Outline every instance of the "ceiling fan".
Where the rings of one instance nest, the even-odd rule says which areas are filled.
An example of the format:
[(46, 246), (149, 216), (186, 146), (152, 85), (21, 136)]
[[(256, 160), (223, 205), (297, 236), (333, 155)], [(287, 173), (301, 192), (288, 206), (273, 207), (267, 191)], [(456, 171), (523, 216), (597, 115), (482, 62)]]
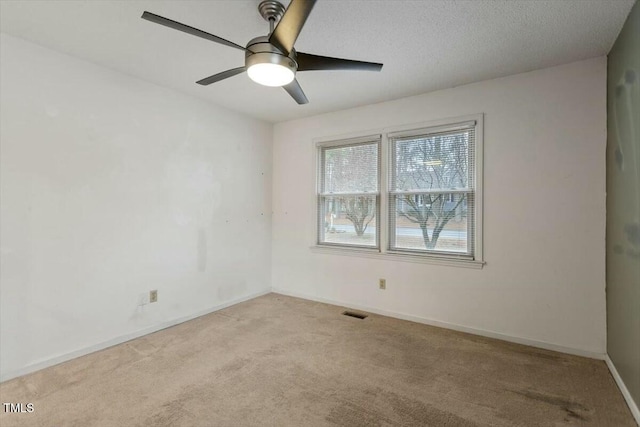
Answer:
[(201, 85), (208, 85), (247, 71), (248, 76), (257, 83), (268, 86), (282, 86), (298, 104), (307, 104), (308, 100), (295, 77), (295, 73), (299, 71), (326, 70), (347, 70), (380, 71), (384, 64), (321, 56), (299, 52), (294, 49), (294, 43), (317, 0), (292, 0), (286, 10), (282, 4), (275, 0), (263, 0), (257, 8), (262, 17), (269, 22), (270, 31), (268, 35), (252, 38), (245, 47), (209, 33), (164, 17), (145, 11), (141, 17), (146, 20), (224, 45), (245, 51), (245, 65), (218, 73), (195, 82)]

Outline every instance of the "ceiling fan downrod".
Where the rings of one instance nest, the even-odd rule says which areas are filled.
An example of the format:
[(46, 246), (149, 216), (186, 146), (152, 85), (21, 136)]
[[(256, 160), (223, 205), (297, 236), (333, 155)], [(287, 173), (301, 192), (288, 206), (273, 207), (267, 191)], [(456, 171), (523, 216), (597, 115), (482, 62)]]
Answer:
[(272, 33), (275, 27), (275, 23), (278, 22), (283, 15), (285, 11), (284, 6), (279, 2), (275, 0), (263, 0), (258, 6), (259, 13), (265, 20), (269, 22), (270, 30), (270, 34)]

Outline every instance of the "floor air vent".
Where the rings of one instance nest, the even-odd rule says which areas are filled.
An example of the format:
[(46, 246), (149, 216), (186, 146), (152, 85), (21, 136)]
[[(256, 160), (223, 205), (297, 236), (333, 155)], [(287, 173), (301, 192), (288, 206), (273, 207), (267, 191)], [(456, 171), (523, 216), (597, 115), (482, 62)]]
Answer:
[(346, 316), (348, 316), (360, 319), (364, 319), (369, 316), (367, 316), (367, 315), (351, 311), (344, 311), (342, 314)]

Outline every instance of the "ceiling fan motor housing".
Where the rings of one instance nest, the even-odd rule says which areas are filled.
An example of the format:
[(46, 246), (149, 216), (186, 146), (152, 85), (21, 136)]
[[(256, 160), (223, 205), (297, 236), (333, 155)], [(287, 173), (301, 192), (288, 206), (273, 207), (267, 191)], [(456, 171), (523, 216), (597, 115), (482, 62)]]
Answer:
[(269, 63), (283, 66), (289, 69), (295, 74), (298, 67), (295, 50), (292, 49), (288, 56), (285, 55), (270, 43), (269, 42), (268, 36), (261, 36), (250, 40), (246, 47), (247, 49), (245, 52), (245, 66), (247, 69), (251, 66), (256, 64)]

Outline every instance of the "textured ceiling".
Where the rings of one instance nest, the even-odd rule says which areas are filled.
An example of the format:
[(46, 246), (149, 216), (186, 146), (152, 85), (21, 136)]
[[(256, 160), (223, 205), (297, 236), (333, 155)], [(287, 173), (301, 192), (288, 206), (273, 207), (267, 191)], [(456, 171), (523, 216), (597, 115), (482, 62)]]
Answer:
[(276, 122), (409, 96), (458, 85), (546, 67), (607, 54), (635, 0), (493, 0), (459, 1), (453, 0), (393, 1), (318, 1), (296, 44), (297, 50), (309, 53), (385, 63), (382, 72), (332, 71), (301, 72), (297, 77), (311, 103), (299, 107), (282, 89), (258, 86), (243, 74), (207, 87), (196, 85), (195, 81), (215, 73), (245, 64), (243, 52), (142, 20), (139, 15), (145, 10), (179, 21), (243, 45), (250, 39), (268, 33), (268, 25), (256, 11), (259, 0), (243, 1), (61, 1), (2, 1), (0, 5), (0, 30), (50, 48), (204, 99), (221, 106), (267, 121)]

